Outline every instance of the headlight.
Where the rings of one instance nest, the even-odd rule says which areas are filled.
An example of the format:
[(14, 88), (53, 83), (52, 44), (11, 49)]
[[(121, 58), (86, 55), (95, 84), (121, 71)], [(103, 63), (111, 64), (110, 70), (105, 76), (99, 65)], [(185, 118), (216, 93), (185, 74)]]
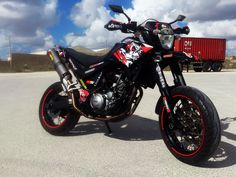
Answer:
[(173, 47), (174, 39), (174, 34), (172, 29), (169, 25), (163, 24), (162, 24), (160, 29), (159, 30), (158, 36), (160, 40), (160, 42), (163, 48), (168, 50), (172, 48)]

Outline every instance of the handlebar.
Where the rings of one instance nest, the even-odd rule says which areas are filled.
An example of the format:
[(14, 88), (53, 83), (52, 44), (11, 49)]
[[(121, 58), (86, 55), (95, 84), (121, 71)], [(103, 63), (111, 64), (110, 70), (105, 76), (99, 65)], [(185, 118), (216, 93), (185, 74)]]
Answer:
[[(108, 22), (104, 27), (110, 31), (120, 30), (123, 33), (136, 33), (137, 31), (141, 32), (148, 31), (154, 34), (158, 34), (156, 32), (156, 29), (152, 30), (147, 28), (142, 25), (143, 23), (142, 24), (137, 26), (137, 22), (136, 21), (132, 21), (128, 23), (124, 23), (114, 20), (112, 20)], [(188, 26), (184, 26), (186, 27), (173, 29), (174, 34), (189, 34), (190, 30)], [(170, 23), (169, 25), (171, 25)]]
[(184, 26), (186, 27), (173, 29), (174, 33), (177, 34), (184, 34), (188, 35), (190, 31), (189, 27), (188, 26)]
[(127, 23), (123, 23), (115, 20), (112, 20), (110, 21), (103, 27), (110, 31), (120, 30), (124, 33), (131, 33), (136, 32), (137, 28), (137, 22), (133, 21), (130, 22), (126, 24)]
[(120, 30), (124, 33), (132, 33), (137, 31), (137, 22), (133, 21), (131, 21), (131, 22), (126, 24), (122, 24), (122, 29)]

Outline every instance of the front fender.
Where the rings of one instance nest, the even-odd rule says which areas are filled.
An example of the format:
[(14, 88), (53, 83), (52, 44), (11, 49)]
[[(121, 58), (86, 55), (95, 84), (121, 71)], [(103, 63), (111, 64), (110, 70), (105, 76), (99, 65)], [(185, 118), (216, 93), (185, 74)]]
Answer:
[[(155, 111), (156, 114), (159, 115), (160, 110), (163, 104), (163, 100), (162, 96), (160, 96), (156, 104)], [(170, 86), (169, 88), (169, 92), (171, 95), (172, 90), (178, 86)]]
[(163, 102), (162, 96), (160, 96), (156, 104), (155, 111), (156, 114), (159, 115), (160, 109)]

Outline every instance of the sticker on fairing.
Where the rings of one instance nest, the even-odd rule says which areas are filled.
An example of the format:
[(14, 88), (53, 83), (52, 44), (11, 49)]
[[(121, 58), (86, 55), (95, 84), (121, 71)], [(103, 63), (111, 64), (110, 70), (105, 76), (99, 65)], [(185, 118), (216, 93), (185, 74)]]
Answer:
[(135, 61), (143, 54), (143, 50), (142, 47), (134, 42), (130, 42), (132, 43), (127, 44), (125, 48), (121, 48), (116, 52), (114, 54), (115, 57), (124, 64), (128, 67)]

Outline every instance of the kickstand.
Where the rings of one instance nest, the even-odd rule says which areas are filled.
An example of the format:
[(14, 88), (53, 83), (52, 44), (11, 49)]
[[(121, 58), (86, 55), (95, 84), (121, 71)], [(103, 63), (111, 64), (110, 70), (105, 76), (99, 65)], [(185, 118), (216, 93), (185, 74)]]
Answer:
[(107, 128), (109, 134), (113, 133), (112, 132), (108, 122), (106, 121), (105, 120), (105, 124)]

